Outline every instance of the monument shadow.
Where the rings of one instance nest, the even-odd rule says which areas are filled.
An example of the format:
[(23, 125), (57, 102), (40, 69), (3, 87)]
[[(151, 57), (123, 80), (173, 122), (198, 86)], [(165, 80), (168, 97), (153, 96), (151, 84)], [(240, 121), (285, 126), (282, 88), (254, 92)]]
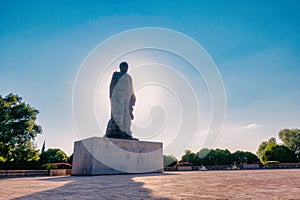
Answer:
[(16, 198), (13, 200), (21, 200), (44, 199), (70, 200), (77, 199), (140, 199), (168, 200), (170, 198), (159, 197), (155, 197), (151, 196), (151, 190), (143, 187), (144, 183), (143, 182), (139, 182), (132, 180), (136, 177), (155, 176), (167, 176), (171, 174), (155, 174), (138, 174), (116, 175), (85, 176), (76, 176), (54, 177), (42, 177), (38, 180), (53, 182), (69, 182), (62, 186), (55, 188), (42, 191)]

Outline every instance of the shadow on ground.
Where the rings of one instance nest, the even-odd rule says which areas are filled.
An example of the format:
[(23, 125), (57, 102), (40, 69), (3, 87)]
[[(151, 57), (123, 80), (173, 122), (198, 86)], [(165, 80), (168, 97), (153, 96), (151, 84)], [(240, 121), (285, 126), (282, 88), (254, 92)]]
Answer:
[(76, 199), (140, 199), (168, 199), (166, 198), (156, 198), (151, 195), (151, 191), (148, 189), (143, 187), (144, 183), (135, 181), (132, 179), (136, 177), (147, 176), (167, 176), (171, 174), (136, 174), (134, 175), (114, 175), (92, 176), (77, 176), (55, 177), (43, 177), (36, 179), (40, 181), (59, 182), (66, 182), (66, 184), (59, 187), (38, 192), (28, 195), (16, 198), (14, 199), (17, 200), (47, 199), (71, 200)]

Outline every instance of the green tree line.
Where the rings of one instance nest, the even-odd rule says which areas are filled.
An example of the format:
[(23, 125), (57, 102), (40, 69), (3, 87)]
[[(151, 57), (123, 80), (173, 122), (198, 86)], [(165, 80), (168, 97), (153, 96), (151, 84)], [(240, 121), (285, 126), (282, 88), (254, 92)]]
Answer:
[(254, 154), (250, 152), (244, 151), (237, 151), (233, 153), (226, 149), (225, 150), (219, 149), (209, 149), (205, 148), (196, 153), (194, 153), (190, 150), (186, 150), (184, 155), (183, 155), (179, 161), (173, 156), (165, 155), (164, 158), (164, 166), (173, 166), (177, 164), (179, 162), (187, 162), (191, 163), (196, 166), (203, 166), (224, 165), (239, 165), (246, 164), (259, 163), (259, 161), (258, 157)]
[(269, 163), (295, 163), (300, 162), (300, 129), (293, 128), (295, 129), (284, 129), (279, 132), (279, 138), (284, 143), (280, 144), (277, 143), (275, 138), (271, 138), (267, 141), (263, 141), (259, 146), (256, 155), (250, 152), (238, 151), (232, 153), (228, 150), (216, 149), (203, 149), (198, 152), (194, 153), (190, 150), (186, 150), (184, 154), (179, 161), (172, 155), (164, 155), (164, 166), (173, 166), (180, 162), (189, 162), (195, 165), (199, 166), (203, 165), (205, 166), (218, 165), (231, 165), (236, 164), (236, 165), (256, 163), (260, 162), (264, 164)]

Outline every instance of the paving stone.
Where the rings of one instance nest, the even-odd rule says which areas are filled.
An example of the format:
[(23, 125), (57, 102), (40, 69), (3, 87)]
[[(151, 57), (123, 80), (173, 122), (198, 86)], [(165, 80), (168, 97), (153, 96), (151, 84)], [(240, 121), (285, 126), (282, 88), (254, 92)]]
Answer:
[(244, 170), (222, 171), (203, 171), (181, 172), (168, 172), (161, 174), (144, 174), (89, 176), (40, 177), (20, 178), (4, 178), (0, 179), (0, 199), (18, 199), (22, 200), (41, 199), (56, 199), (60, 200), (89, 199), (131, 199), (135, 200), (158, 199), (300, 199), (300, 169), (290, 169), (288, 170)]

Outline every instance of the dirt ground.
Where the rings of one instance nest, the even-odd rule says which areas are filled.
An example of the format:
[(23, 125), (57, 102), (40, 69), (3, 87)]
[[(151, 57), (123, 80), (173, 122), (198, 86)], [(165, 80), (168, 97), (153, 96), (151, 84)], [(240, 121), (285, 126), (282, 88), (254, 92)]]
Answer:
[(0, 178), (0, 199), (64, 199), (68, 200), (79, 199), (300, 199), (300, 169), (294, 170), (256, 170), (218, 171), (204, 171), (182, 172), (168, 172), (161, 174), (120, 175), (90, 176), (41, 177), (21, 178)]

